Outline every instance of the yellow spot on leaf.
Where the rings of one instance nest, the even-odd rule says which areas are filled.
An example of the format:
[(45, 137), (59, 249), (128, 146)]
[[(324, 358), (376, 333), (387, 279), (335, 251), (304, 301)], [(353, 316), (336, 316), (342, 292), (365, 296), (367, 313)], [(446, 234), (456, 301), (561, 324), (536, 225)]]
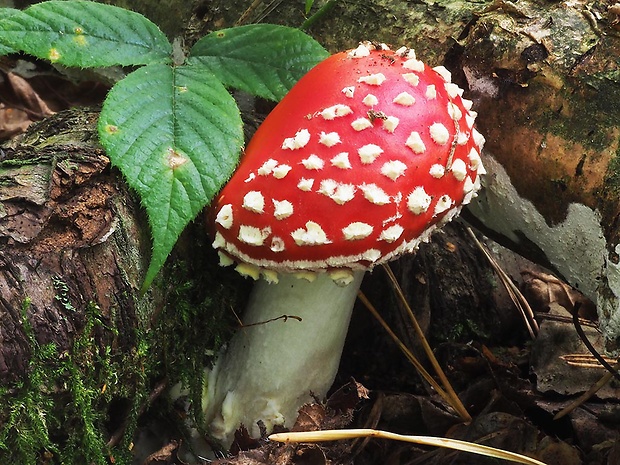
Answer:
[(109, 134), (113, 134), (117, 132), (118, 131), (118, 127), (114, 125), (109, 124), (105, 126), (105, 131)]
[(75, 37), (74, 35), (73, 41), (79, 46), (86, 46), (88, 43), (85, 36), (81, 35), (76, 35)]
[(188, 88), (185, 86), (176, 86), (179, 93), (183, 93), (188, 91)]
[(57, 49), (55, 48), (51, 48), (49, 52), (48, 57), (52, 62), (58, 61), (61, 57), (61, 56)]
[(83, 30), (80, 26), (76, 26), (74, 29), (74, 32), (77, 34), (83, 34), (84, 31)]
[(169, 148), (167, 152), (167, 162), (169, 167), (174, 170), (181, 166), (187, 162), (188, 162), (188, 158), (182, 155), (178, 152), (173, 149), (174, 148)]

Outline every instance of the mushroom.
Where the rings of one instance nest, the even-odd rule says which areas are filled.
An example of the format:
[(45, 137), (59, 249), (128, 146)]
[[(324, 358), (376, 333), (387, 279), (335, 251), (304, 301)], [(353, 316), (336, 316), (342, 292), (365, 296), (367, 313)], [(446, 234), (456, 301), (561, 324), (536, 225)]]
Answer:
[(277, 425), (291, 426), (301, 405), (326, 394), (335, 377), (355, 299), (365, 271), (417, 249), (439, 227), (450, 220), (476, 195), (484, 169), (479, 158), (484, 139), (473, 126), (476, 115), (445, 67), (430, 68), (416, 58), (413, 50), (404, 48), (394, 51), (385, 46), (363, 43), (356, 49), (331, 56), (306, 74), (268, 116), (252, 138), (236, 172), (212, 204), (215, 232), (213, 247), (218, 250), (222, 266), (236, 264), (237, 271), (256, 280), (243, 324), (208, 375), (204, 398), (205, 418), (213, 436), (230, 445), (234, 432), (242, 423), (254, 437), (260, 433), (260, 421), (268, 430)]

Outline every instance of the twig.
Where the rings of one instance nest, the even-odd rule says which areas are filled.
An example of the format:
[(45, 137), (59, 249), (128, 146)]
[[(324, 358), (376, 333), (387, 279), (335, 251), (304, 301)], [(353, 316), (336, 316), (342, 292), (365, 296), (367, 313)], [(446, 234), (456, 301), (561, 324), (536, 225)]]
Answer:
[(283, 0), (273, 0), (264, 7), (261, 12), (257, 13), (253, 19), (249, 19), (250, 16), (255, 13), (255, 12), (261, 4), (265, 3), (264, 0), (254, 0), (251, 4), (242, 14), (235, 23), (235, 26), (239, 26), (248, 23), (259, 23), (282, 3)]
[(508, 293), (511, 299), (519, 311), (523, 319), (531, 338), (534, 339), (539, 331), (539, 327), (532, 310), (527, 301), (517, 287), (496, 261), (478, 239), (472, 230), (468, 226), (467, 231), (474, 241), (474, 242), (483, 253), (502, 282)]
[(375, 318), (381, 325), (410, 362), (425, 380), (430, 384), (440, 397), (441, 397), (450, 405), (452, 405), (452, 400), (448, 394), (435, 380), (422, 365), (420, 361), (414, 355), (392, 330), (376, 309), (363, 293), (359, 290), (358, 294), (358, 298), (373, 315)]
[(616, 379), (620, 381), (620, 375), (617, 370), (608, 363), (598, 352), (593, 346), (585, 334), (581, 326), (578, 315), (578, 310), (581, 304), (576, 303), (572, 310), (573, 318), (573, 323), (576, 331), (578, 335), (584, 344), (599, 363), (609, 371)]
[[(595, 357), (590, 354), (572, 353), (574, 354), (570, 354), (562, 355), (559, 358), (566, 362), (568, 365), (577, 367), (586, 368), (604, 368), (597, 360)], [(616, 363), (617, 360), (609, 357), (602, 356), (610, 365)]]
[[(614, 374), (608, 371), (601, 378), (584, 393), (566, 407), (556, 414), (553, 418), (554, 420), (558, 420), (570, 413), (574, 410), (579, 407), (588, 400), (594, 395), (613, 378)], [(613, 366), (617, 369), (620, 368), (620, 362)]]
[(620, 380), (620, 374), (617, 372), (620, 367), (620, 361), (612, 366), (598, 353), (584, 333), (578, 314), (580, 304), (576, 303), (572, 310), (572, 314), (573, 324), (577, 333), (584, 344), (600, 364), (607, 369), (607, 373), (602, 377), (582, 395), (573, 402), (559, 412), (554, 417), (555, 421), (567, 415), (587, 401), (594, 395), (614, 377)]
[(300, 29), (304, 31), (308, 29), (316, 22), (326, 15), (336, 4), (338, 0), (329, 0), (316, 12), (302, 23)]
[[(570, 317), (549, 313), (540, 312), (536, 312), (536, 315), (539, 319), (544, 320), (556, 321), (566, 323), (572, 323), (572, 314)], [(596, 323), (590, 320), (579, 318), (579, 321), (582, 327), (585, 326), (596, 329), (600, 334), (600, 330)]]
[(288, 321), (288, 319), (293, 319), (301, 322), (302, 318), (298, 316), (294, 315), (281, 315), (281, 316), (258, 322), (254, 323), (246, 324), (241, 323), (241, 329), (242, 329), (259, 325), (261, 325), (280, 320), (284, 320), (284, 322)]
[[(158, 383), (149, 395), (147, 402), (140, 406), (139, 410), (136, 416), (140, 416), (164, 391), (166, 389), (168, 382), (166, 378)], [(114, 447), (118, 445), (121, 441), (129, 424), (130, 416), (127, 416), (121, 425), (109, 439), (106, 445), (109, 447)]]
[(456, 393), (436, 358), (433, 351), (424, 334), (398, 282), (389, 265), (383, 263), (383, 267), (386, 272), (394, 290), (405, 309), (411, 321), (415, 331), (430, 362), (435, 372), (439, 378), (443, 386), (450, 398), (450, 404), (457, 412), (464, 422), (469, 423), (472, 419)]

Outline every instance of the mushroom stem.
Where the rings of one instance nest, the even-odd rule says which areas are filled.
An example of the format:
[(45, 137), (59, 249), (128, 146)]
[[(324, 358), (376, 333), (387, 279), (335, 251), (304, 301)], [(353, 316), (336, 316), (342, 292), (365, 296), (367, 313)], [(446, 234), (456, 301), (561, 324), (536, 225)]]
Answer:
[(235, 431), (242, 423), (254, 438), (260, 436), (259, 419), (269, 431), (276, 425), (293, 426), (299, 407), (313, 400), (313, 396), (322, 397), (327, 393), (336, 375), (353, 307), (364, 273), (358, 270), (350, 284), (340, 287), (326, 273), (319, 273), (313, 282), (283, 274), (277, 284), (270, 284), (261, 279), (255, 285), (243, 318), (244, 326), (235, 334), (209, 374), (203, 400), (206, 421), (212, 435), (227, 446), (232, 442)]

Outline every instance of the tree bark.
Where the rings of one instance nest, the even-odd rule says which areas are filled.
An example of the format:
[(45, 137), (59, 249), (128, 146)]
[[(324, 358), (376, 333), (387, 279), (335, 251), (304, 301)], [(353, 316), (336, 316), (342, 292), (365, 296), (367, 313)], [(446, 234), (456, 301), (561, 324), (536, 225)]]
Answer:
[(25, 327), (29, 327), (38, 344), (42, 346), (53, 343), (61, 354), (70, 349), (72, 342), (85, 326), (89, 306), (96, 305), (102, 325), (94, 335), (98, 348), (113, 347), (116, 353), (128, 352), (136, 343), (136, 330), (151, 311), (140, 303), (138, 291), (145, 262), (148, 258), (148, 238), (140, 221), (139, 209), (115, 174), (110, 172), (108, 159), (97, 143), (94, 127), (98, 113), (93, 110), (59, 114), (36, 126), (20, 140), (3, 150), (0, 166), (0, 290), (0, 381), (16, 381), (25, 375), (32, 349)]
[(597, 302), (600, 324), (611, 352), (620, 348), (619, 213), (618, 156), (620, 145), (617, 120), (620, 115), (620, 41), (617, 28), (618, 18), (611, 7), (603, 2), (541, 4), (536, 2), (500, 2), (479, 15), (462, 42), (458, 66), (476, 103), (479, 130), (487, 137), (485, 152), (489, 173), (484, 192), (470, 210), (486, 225), (523, 254), (549, 266), (570, 283)]

